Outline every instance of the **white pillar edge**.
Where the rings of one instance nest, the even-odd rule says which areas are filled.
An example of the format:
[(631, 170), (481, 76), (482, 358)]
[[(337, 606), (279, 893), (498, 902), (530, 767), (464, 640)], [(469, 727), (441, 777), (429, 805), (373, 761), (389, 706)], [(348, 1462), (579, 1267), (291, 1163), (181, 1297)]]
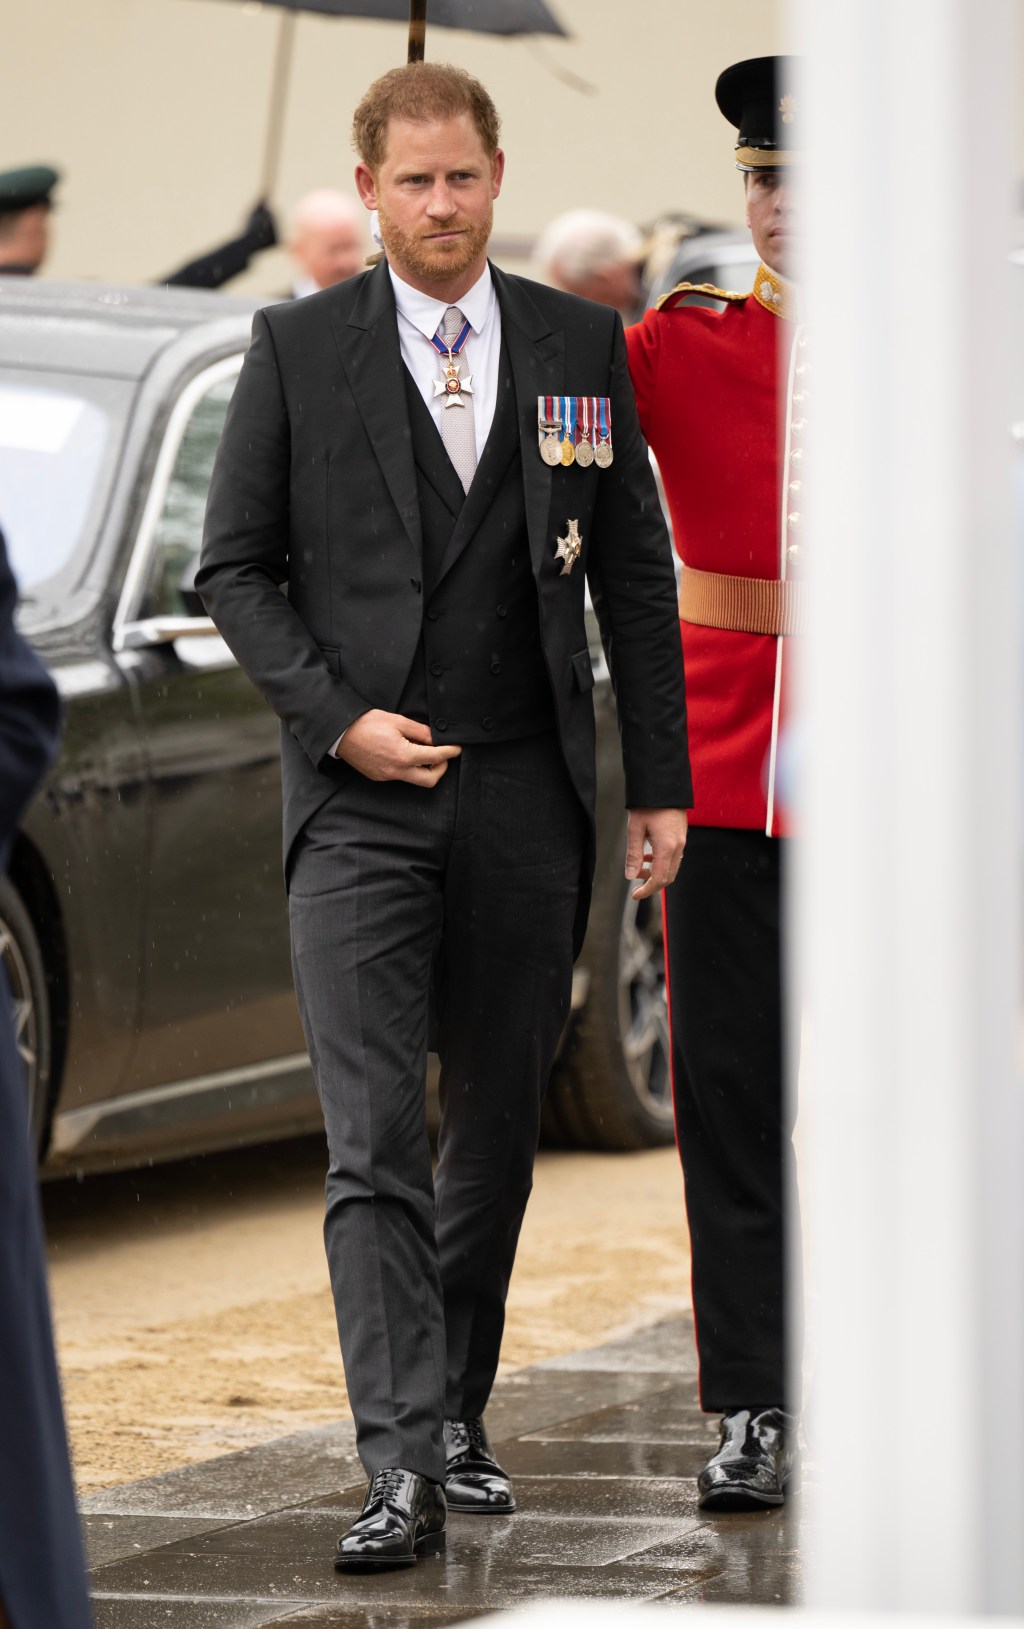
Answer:
[(1015, 16), (1010, 0), (792, 0), (792, 19), (807, 55), (806, 272), (813, 341), (807, 514), (813, 612), (802, 681), (808, 742), (796, 900), (799, 972), (812, 1034), (805, 1213), (815, 1267), (809, 1309), (816, 1336), (807, 1415), (810, 1454), (818, 1467), (808, 1563), (808, 1619), (827, 1608), (955, 1614), (1024, 1612), (1024, 1164), (1019, 1048), (1022, 891), (1019, 537), (1011, 516), (1008, 368), (1024, 366), (1010, 310), (1008, 269)]

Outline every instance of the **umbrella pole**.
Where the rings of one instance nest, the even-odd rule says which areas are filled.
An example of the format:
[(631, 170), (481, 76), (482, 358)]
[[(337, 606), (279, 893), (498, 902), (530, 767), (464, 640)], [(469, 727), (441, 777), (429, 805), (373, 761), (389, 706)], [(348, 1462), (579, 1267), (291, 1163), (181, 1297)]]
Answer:
[(294, 38), (296, 12), (284, 9), (280, 18), (275, 55), (271, 95), (260, 182), (260, 198), (269, 202), (276, 186), (288, 83)]
[(409, 13), (409, 26), (408, 63), (422, 62), (425, 57), (425, 43), (427, 0), (410, 0)]

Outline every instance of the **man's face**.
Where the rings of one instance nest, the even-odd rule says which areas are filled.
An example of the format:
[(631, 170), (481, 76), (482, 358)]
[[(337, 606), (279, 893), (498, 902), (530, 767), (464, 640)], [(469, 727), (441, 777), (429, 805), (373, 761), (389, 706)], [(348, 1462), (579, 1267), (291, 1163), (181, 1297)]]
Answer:
[(357, 221), (340, 218), (309, 223), (298, 232), (292, 245), (292, 253), (298, 264), (320, 288), (330, 287), (354, 275), (363, 268), (365, 253)]
[(755, 249), (763, 262), (781, 275), (792, 277), (796, 269), (798, 225), (794, 188), (791, 180), (783, 170), (763, 170), (745, 174), (746, 221), (751, 233)]
[(625, 318), (632, 317), (642, 300), (642, 289), (639, 266), (633, 262), (622, 262), (601, 267), (593, 276), (590, 289), (582, 291), (586, 297), (614, 308)]
[(45, 203), (29, 207), (7, 217), (0, 235), (0, 265), (25, 267), (38, 271), (46, 257), (49, 244), (49, 231), (50, 209)]
[(391, 119), (385, 157), (375, 173), (362, 163), (356, 169), (356, 183), (366, 208), (378, 210), (380, 231), (390, 262), (397, 274), (412, 285), (443, 297), (465, 292), (482, 272), (493, 219), (493, 202), (499, 195), (505, 159), (500, 150), (490, 158), (469, 113), (448, 119), (423, 122)]

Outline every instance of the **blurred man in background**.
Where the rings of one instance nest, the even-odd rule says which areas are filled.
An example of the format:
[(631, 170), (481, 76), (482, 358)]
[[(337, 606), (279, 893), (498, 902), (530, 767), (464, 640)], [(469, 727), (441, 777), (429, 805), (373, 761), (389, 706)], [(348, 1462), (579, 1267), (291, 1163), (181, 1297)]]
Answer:
[(287, 246), (293, 263), (293, 297), (301, 297), (339, 283), (364, 269), (366, 252), (365, 225), (366, 213), (357, 201), (341, 191), (325, 188), (309, 192), (298, 201), (291, 213)]
[(38, 272), (48, 252), (52, 194), (60, 179), (59, 172), (47, 165), (33, 165), (0, 172), (0, 275), (32, 275)]
[(541, 276), (566, 292), (615, 308), (626, 321), (637, 319), (644, 307), (641, 273), (645, 252), (644, 238), (636, 226), (625, 220), (597, 209), (578, 209), (556, 217), (541, 234), (534, 248), (534, 259)]
[[(61, 178), (59, 170), (47, 165), (30, 165), (0, 172), (0, 275), (32, 276), (41, 272), (50, 248), (50, 221), (54, 206), (52, 196)], [(161, 285), (217, 289), (246, 270), (255, 256), (278, 243), (276, 223), (267, 202), (260, 200), (251, 209), (239, 233), (157, 281)]]

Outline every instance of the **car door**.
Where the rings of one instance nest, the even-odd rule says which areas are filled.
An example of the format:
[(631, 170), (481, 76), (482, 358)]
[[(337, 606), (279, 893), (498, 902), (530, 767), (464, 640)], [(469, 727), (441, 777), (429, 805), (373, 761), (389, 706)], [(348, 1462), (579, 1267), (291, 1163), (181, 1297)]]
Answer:
[(292, 1073), (305, 1053), (291, 981), (286, 902), (281, 869), (279, 725), (190, 594), (214, 456), (241, 359), (236, 356), (213, 363), (186, 384), (171, 413), (115, 624), (115, 645), (134, 666), (152, 794), (147, 861), (144, 978), (139, 1041), (129, 1090), (139, 1091), (172, 1082), (200, 1081), (229, 1072)]

